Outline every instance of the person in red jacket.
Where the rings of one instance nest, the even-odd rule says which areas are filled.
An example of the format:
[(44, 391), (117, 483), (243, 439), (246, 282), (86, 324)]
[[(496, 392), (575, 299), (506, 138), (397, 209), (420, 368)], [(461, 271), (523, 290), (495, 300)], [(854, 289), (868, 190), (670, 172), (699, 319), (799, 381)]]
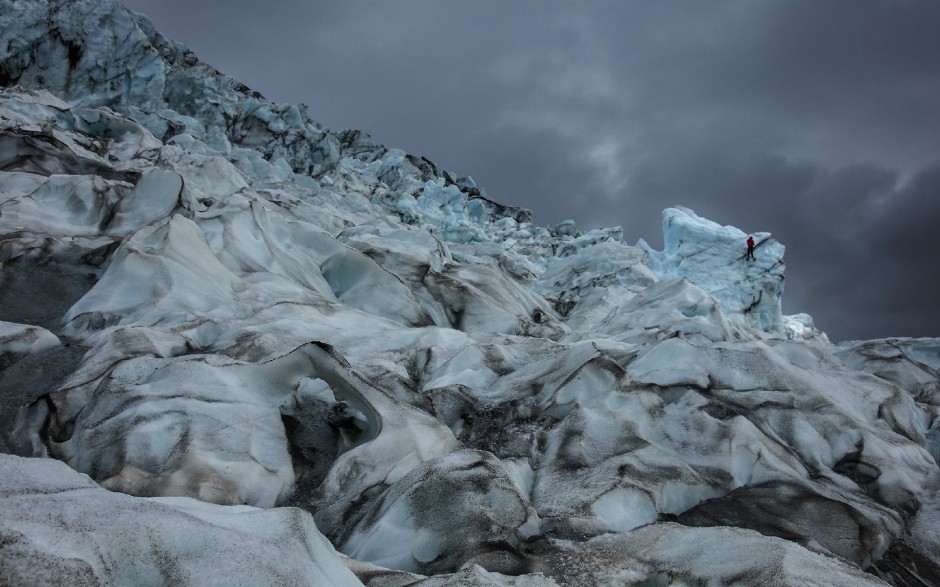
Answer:
[(747, 242), (747, 253), (745, 259), (755, 260), (754, 252), (755, 242), (753, 236), (749, 235)]

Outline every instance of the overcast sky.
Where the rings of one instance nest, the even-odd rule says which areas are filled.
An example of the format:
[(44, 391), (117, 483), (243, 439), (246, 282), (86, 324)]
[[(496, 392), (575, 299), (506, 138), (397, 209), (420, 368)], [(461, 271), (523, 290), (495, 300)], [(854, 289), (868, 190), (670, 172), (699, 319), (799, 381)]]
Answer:
[(379, 142), (427, 157), (448, 170), (472, 176), (497, 201), (533, 209), (536, 223), (549, 225), (571, 217), (583, 229), (621, 224), (628, 243), (642, 238), (661, 248), (661, 209), (678, 204), (748, 232), (768, 231), (787, 246), (786, 313), (809, 312), (833, 340), (895, 336), (940, 336), (938, 304), (940, 205), (940, 1), (686, 1), (414, 0), (374, 1), (125, 0), (125, 5), (150, 16), (159, 30), (190, 47), (203, 60), (278, 102), (305, 102), (316, 119), (331, 129), (356, 128), (372, 134)]

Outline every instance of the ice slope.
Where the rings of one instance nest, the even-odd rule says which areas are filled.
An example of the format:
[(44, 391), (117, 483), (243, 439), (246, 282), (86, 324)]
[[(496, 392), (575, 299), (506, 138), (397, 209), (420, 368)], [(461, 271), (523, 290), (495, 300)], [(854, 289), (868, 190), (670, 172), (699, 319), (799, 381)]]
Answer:
[[(939, 569), (931, 523), (937, 508), (940, 339), (898, 339), (831, 345), (807, 315), (781, 316), (784, 246), (759, 232), (755, 261), (744, 260), (746, 234), (679, 207), (664, 210), (664, 251), (625, 244), (619, 228), (580, 232), (571, 221), (550, 228), (531, 225), (527, 212), (494, 203), (471, 179), (441, 170), (428, 160), (377, 144), (362, 132), (324, 130), (299, 107), (274, 104), (213, 69), (112, 1), (0, 1), (0, 156), (0, 356), (5, 450), (26, 456), (8, 482), (29, 497), (30, 541), (44, 541), (51, 527), (36, 520), (62, 506), (31, 486), (50, 482), (52, 457), (85, 474), (122, 503), (177, 504), (182, 496), (212, 503), (212, 521), (266, 507), (286, 537), (270, 556), (290, 557), (297, 546), (295, 505), (307, 510), (364, 585), (401, 585), (798, 584), (823, 576), (828, 584), (930, 584)], [(186, 559), (185, 548), (161, 530), (155, 534), (169, 560)], [(101, 505), (115, 511), (99, 527), (129, 527), (135, 510)], [(84, 544), (63, 541), (57, 555), (88, 561)], [(4, 560), (4, 572), (41, 553), (25, 548)], [(139, 547), (102, 540), (111, 553)], [(174, 500), (143, 502), (119, 494)], [(219, 579), (239, 582), (235, 570)]]

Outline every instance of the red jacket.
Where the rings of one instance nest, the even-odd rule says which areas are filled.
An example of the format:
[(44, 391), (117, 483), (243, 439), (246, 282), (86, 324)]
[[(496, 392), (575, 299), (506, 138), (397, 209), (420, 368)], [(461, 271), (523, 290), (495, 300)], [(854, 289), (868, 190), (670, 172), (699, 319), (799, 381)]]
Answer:
[(747, 241), (747, 244), (748, 248), (753, 248), (755, 243), (754, 244), (754, 239), (751, 237), (749, 237)]

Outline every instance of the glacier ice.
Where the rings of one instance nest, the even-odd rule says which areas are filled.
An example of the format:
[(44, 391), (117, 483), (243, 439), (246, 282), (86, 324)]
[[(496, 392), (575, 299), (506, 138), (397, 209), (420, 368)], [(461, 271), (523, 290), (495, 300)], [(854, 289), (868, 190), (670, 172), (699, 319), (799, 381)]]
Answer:
[[(767, 233), (756, 233), (756, 260), (743, 259), (747, 234), (678, 206), (664, 210), (664, 250), (626, 243), (619, 227), (581, 231), (571, 220), (552, 227), (534, 226), (526, 210), (500, 205), (471, 180), (355, 131), (331, 131), (316, 123), (302, 106), (275, 104), (214, 69), (111, 0), (0, 0), (0, 395), (3, 450), (31, 458), (0, 455), (3, 509), (0, 577), (26, 585), (74, 577), (116, 582), (166, 582), (164, 561), (173, 561), (182, 583), (200, 584), (208, 567), (226, 582), (389, 585), (800, 584), (820, 579), (834, 585), (928, 583), (937, 577), (936, 520), (940, 449), (940, 340), (896, 339), (831, 343), (806, 314), (783, 316), (784, 247)], [(133, 533), (142, 518), (154, 527), (145, 537)], [(185, 541), (173, 524), (194, 527)]]
[(657, 252), (641, 241), (640, 246), (647, 254), (647, 264), (662, 278), (685, 277), (701, 287), (715, 298), (728, 316), (745, 320), (748, 324), (764, 331), (779, 332), (782, 326), (781, 300), (784, 282), (784, 247), (767, 233), (755, 233), (755, 261), (745, 260), (747, 234), (734, 227), (720, 225), (697, 215), (687, 208), (675, 207), (663, 211), (664, 251)]
[[(104, 490), (85, 476), (52, 459), (26, 459), (0, 453), (0, 538), (0, 580), (9, 585), (212, 585), (224, 577), (245, 585), (287, 584), (347, 587), (361, 584), (304, 511), (288, 508), (262, 510), (248, 506), (224, 507), (189, 498), (137, 498)], [(237, 544), (237, 557), (229, 551)]]

